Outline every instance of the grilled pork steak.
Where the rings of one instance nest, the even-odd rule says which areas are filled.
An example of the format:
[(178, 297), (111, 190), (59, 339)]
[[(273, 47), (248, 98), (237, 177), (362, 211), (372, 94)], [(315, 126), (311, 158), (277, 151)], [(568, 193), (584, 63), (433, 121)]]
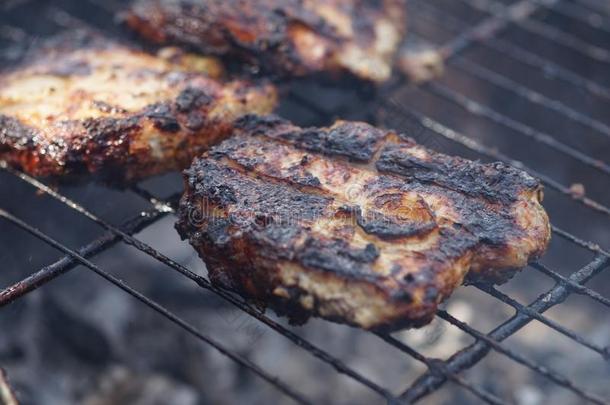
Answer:
[(265, 70), (298, 76), (326, 71), (339, 72), (346, 71), (366, 80), (383, 81), (390, 77), (392, 62), (406, 30), (405, 0), (266, 0), (262, 1), (244, 0), (138, 0), (124, 18), (129, 26), (146, 38), (158, 44), (176, 44), (187, 45), (205, 52), (226, 55), (236, 55), (257, 63)]
[(90, 35), (80, 33), (71, 37), (63, 36), (36, 50), (22, 66), (0, 75), (0, 158), (36, 176), (59, 176), (85, 174), (95, 174), (116, 182), (129, 181), (175, 169), (185, 168), (211, 144), (216, 143), (231, 132), (234, 120), (247, 113), (268, 113), (273, 109), (276, 99), (274, 88), (269, 85), (253, 85), (243, 81), (221, 81), (222, 67), (215, 59), (191, 56), (174, 49), (163, 49), (157, 57)]
[(188, 239), (206, 262), (213, 282), (236, 290), (298, 323), (315, 316), (368, 329), (392, 330), (407, 326), (422, 326), (432, 319), (438, 306), (468, 275), (491, 281), (502, 281), (544, 252), (550, 237), (548, 217), (540, 204), (542, 193), (539, 182), (525, 173), (501, 163), (483, 164), (434, 152), (395, 132), (381, 130), (363, 123), (338, 122), (329, 128), (300, 128), (278, 118), (249, 116), (239, 121), (232, 136), (195, 161), (185, 173), (186, 191), (181, 201), (177, 229), (183, 238)]

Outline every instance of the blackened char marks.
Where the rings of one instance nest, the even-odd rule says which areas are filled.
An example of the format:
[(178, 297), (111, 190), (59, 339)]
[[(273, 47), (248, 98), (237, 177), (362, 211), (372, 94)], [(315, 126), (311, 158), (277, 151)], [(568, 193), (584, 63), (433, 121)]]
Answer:
[(300, 128), (277, 116), (271, 115), (263, 117), (254, 115), (247, 115), (236, 121), (235, 127), (239, 132), (253, 136), (264, 136), (289, 143), (301, 149), (330, 156), (342, 156), (357, 162), (369, 162), (380, 147), (387, 134), (387, 132), (359, 122), (339, 122), (329, 128)]
[(296, 130), (298, 128), (289, 121), (279, 117), (279, 116), (272, 114), (262, 116), (254, 114), (247, 114), (235, 120), (235, 129), (246, 134), (257, 135), (263, 135), (274, 134), (277, 136), (282, 133)]
[(360, 162), (369, 162), (373, 157), (386, 133), (383, 131), (362, 123), (355, 123), (341, 122), (332, 127), (325, 129), (312, 128), (293, 131), (279, 134), (278, 137), (292, 143), (297, 147), (313, 152), (320, 153), (329, 156), (339, 155)]
[(187, 87), (187, 88), (180, 92), (176, 99), (176, 107), (179, 112), (184, 113), (188, 113), (194, 110), (197, 110), (208, 105), (214, 101), (214, 98), (205, 91), (203, 89), (191, 87)]
[(296, 175), (291, 178), (290, 180), (296, 184), (299, 184), (303, 186), (316, 188), (321, 186), (321, 182), (319, 178), (316, 177), (310, 173), (307, 172), (303, 174), (305, 175), (300, 176)]
[(175, 133), (180, 131), (181, 127), (177, 119), (176, 115), (172, 110), (170, 103), (157, 103), (146, 107), (143, 113), (143, 116), (151, 120), (156, 128), (164, 132)]
[(264, 182), (250, 177), (211, 159), (197, 159), (191, 168), (185, 172), (189, 180), (189, 185), (194, 191), (194, 196), (210, 199), (210, 201), (224, 207), (231, 206), (232, 212), (238, 215), (242, 213), (250, 213), (244, 220), (244, 224), (253, 225), (260, 216), (271, 218), (277, 223), (294, 221), (313, 220), (322, 216), (332, 199), (304, 193), (287, 186), (279, 184)]
[[(263, 175), (267, 175), (271, 177), (282, 178), (280, 168), (275, 165), (281, 162), (273, 156), (284, 157), (278, 148), (285, 148), (285, 145), (279, 145), (264, 138), (252, 136), (244, 136), (235, 134), (213, 148), (210, 154), (217, 157), (224, 156), (241, 166), (244, 170), (255, 171)], [(304, 167), (308, 164), (308, 157), (306, 154), (302, 159), (290, 168), (289, 167), (290, 174), (286, 179), (292, 184), (308, 187), (316, 188), (321, 186), (321, 181)]]
[(206, 238), (220, 249), (224, 248), (230, 241), (229, 226), (230, 228), (231, 223), (229, 220), (221, 218), (214, 218), (208, 222), (205, 235)]
[(151, 119), (155, 127), (164, 132), (175, 133), (181, 130), (181, 122), (189, 131), (196, 131), (202, 129), (208, 120), (208, 108), (216, 98), (204, 89), (192, 87), (188, 87), (179, 93), (174, 102), (166, 102), (154, 104), (149, 106), (144, 110), (142, 115), (147, 118)]
[(349, 246), (344, 240), (323, 240), (312, 237), (307, 239), (304, 245), (297, 254), (297, 260), (305, 267), (323, 270), (333, 273), (338, 273), (347, 276), (357, 276), (360, 278), (368, 278), (372, 280), (376, 278), (370, 266), (379, 256), (379, 250), (372, 244), (367, 244), (363, 249), (356, 249)]
[(477, 241), (486, 245), (496, 247), (507, 246), (511, 241), (524, 235), (524, 230), (516, 225), (515, 216), (511, 205), (493, 205), (483, 199), (475, 198), (460, 192), (447, 189), (437, 185), (415, 184), (409, 184), (413, 190), (437, 196), (443, 196), (451, 206), (458, 216), (452, 227), (462, 229), (461, 233), (469, 240), (474, 237)]
[(486, 245), (498, 247), (507, 245), (515, 238), (523, 236), (523, 230), (515, 226), (515, 217), (508, 207), (499, 208), (495, 211), (492, 211), (489, 206), (482, 202), (467, 198), (456, 193), (450, 193), (448, 196), (454, 204), (455, 209), (460, 213), (460, 221), (458, 225), (462, 226)]
[(468, 252), (475, 248), (479, 244), (479, 240), (476, 236), (469, 232), (466, 232), (461, 225), (455, 225), (452, 227), (439, 227), (439, 242), (435, 251), (431, 252), (431, 259), (435, 260), (440, 263), (446, 263), (447, 261), (462, 257)]
[[(210, 212), (204, 214), (207, 218), (205, 232), (207, 239), (220, 249), (227, 245), (230, 226), (242, 237), (250, 241), (257, 248), (258, 252), (273, 260), (286, 259), (295, 259), (305, 267), (326, 271), (367, 278), (374, 274), (370, 266), (380, 256), (376, 246), (370, 243), (362, 248), (354, 248), (343, 240), (312, 236), (307, 230), (307, 224), (328, 216), (332, 199), (301, 192), (286, 185), (262, 181), (250, 177), (211, 159), (196, 160), (191, 169), (186, 172), (189, 188), (195, 200), (205, 201), (199, 206), (204, 206), (208, 203), (227, 211), (226, 218), (217, 218)], [(187, 224), (177, 226), (187, 238)], [(309, 235), (304, 243), (299, 243), (299, 237), (307, 232)]]
[[(104, 117), (100, 118), (93, 118), (85, 119), (82, 124), (86, 132), (88, 138), (100, 144), (100, 146), (107, 146), (104, 144), (111, 141), (114, 137), (127, 136), (129, 132), (139, 128), (139, 120), (135, 117), (121, 118)], [(77, 122), (73, 122), (72, 124), (77, 124)]]
[(379, 171), (398, 174), (412, 181), (428, 184), (433, 184), (474, 197), (482, 197), (493, 203), (509, 204), (515, 202), (524, 188), (533, 190), (539, 187), (539, 183), (523, 172), (502, 163), (483, 164), (455, 157), (450, 157), (430, 152), (423, 158), (414, 155), (400, 145), (386, 145), (383, 150), (376, 164)]
[[(219, 145), (215, 146), (210, 152), (211, 155), (218, 158), (225, 156), (241, 165), (246, 170), (253, 170), (256, 166), (264, 163), (265, 161), (264, 156), (269, 148), (273, 146), (254, 137), (245, 137), (235, 134), (232, 136), (225, 140)], [(246, 148), (250, 153), (245, 155), (243, 152)]]
[(274, 222), (272, 218), (260, 218), (256, 220), (256, 225), (249, 237), (258, 252), (264, 252), (265, 256), (273, 260), (293, 260), (296, 254), (294, 247), (297, 241), (303, 233), (303, 229), (295, 224), (289, 224), (278, 222)]
[(207, 121), (207, 111), (213, 102), (215, 97), (205, 90), (200, 88), (191, 87), (189, 86), (178, 95), (175, 102), (175, 107), (178, 113), (185, 115), (184, 125), (191, 131), (197, 131), (204, 127)]
[[(325, 154), (319, 149), (310, 146), (320, 142), (304, 132), (302, 138), (294, 138), (295, 131), (285, 132), (278, 132), (273, 129), (278, 126), (262, 124), (264, 128), (272, 128), (262, 137), (260, 128), (253, 128), (245, 134), (237, 134), (213, 148), (210, 154), (219, 158), (225, 157), (243, 169), (265, 177), (317, 193), (324, 193), (328, 192), (318, 175), (325, 176), (318, 170), (315, 175), (311, 173), (309, 165), (326, 161), (322, 156), (306, 153), (298, 148), (299, 139), (310, 144), (302, 149), (313, 152), (315, 148), (320, 155)], [(376, 188), (376, 197), (371, 197), (376, 205), (377, 209), (367, 208), (365, 215), (359, 206), (350, 206), (348, 201), (344, 201), (347, 205), (342, 209), (343, 213), (357, 219), (358, 223), (366, 233), (388, 239), (423, 235), (437, 227), (434, 217), (426, 203), (421, 198), (407, 203), (403, 199), (406, 193), (398, 191), (392, 192), (388, 190), (399, 190), (404, 187), (403, 182), (391, 176), (376, 176), (374, 181), (367, 188)], [(385, 138), (380, 130), (377, 134), (373, 127), (358, 126), (360, 138), (367, 136), (376, 145)], [(336, 162), (335, 170), (330, 164), (327, 168), (329, 172), (350, 174), (350, 168), (346, 162)], [(319, 129), (318, 134), (340, 133), (348, 127), (356, 127), (342, 122), (331, 129)], [(376, 148), (372, 148), (366, 153), (371, 157)], [(333, 194), (339, 201), (347, 197)], [(278, 138), (289, 145), (273, 142)], [(330, 147), (323, 150), (332, 155)], [(337, 148), (332, 149), (335, 153)]]

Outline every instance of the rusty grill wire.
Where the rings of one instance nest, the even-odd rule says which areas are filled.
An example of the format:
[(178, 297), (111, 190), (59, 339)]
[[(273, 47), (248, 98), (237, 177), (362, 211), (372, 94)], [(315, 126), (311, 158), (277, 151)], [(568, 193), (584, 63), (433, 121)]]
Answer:
[[(443, 310), (437, 312), (438, 317), (473, 337), (476, 342), (445, 360), (429, 358), (389, 334), (376, 334), (379, 338), (427, 366), (428, 371), (401, 393), (396, 394), (365, 377), (335, 357), (281, 325), (230, 292), (220, 288), (133, 236), (176, 210), (178, 194), (164, 200), (136, 185), (130, 190), (150, 202), (150, 209), (116, 227), (40, 181), (9, 167), (0, 160), (0, 168), (94, 222), (107, 231), (104, 235), (76, 250), (71, 249), (0, 207), (1, 217), (63, 253), (64, 257), (22, 280), (0, 291), (0, 308), (5, 306), (78, 266), (83, 265), (234, 361), (262, 378), (299, 403), (313, 403), (310, 399), (244, 357), (238, 354), (90, 261), (95, 256), (121, 241), (142, 252), (215, 294), (283, 336), (313, 356), (332, 366), (339, 372), (377, 393), (389, 403), (412, 403), (439, 389), (445, 382), (450, 381), (469, 391), (485, 403), (502, 404), (506, 401), (466, 380), (460, 373), (474, 366), (494, 350), (591, 403), (604, 404), (606, 400), (585, 390), (559, 372), (541, 365), (501, 343), (535, 319), (580, 345), (597, 353), (605, 360), (610, 361), (610, 347), (603, 347), (546, 317), (543, 312), (564, 301), (570, 294), (582, 295), (610, 308), (610, 300), (584, 285), (610, 265), (610, 253), (591, 241), (587, 241), (555, 226), (551, 228), (555, 235), (594, 254), (590, 262), (567, 277), (540, 263), (533, 263), (530, 267), (554, 281), (556, 285), (527, 306), (489, 285), (475, 285), (482, 291), (514, 308), (515, 315), (488, 333), (481, 332)], [(547, 8), (587, 25), (593, 30), (610, 32), (610, 10), (594, 0), (561, 1), (557, 0), (520, 0), (509, 5), (491, 0), (456, 0), (467, 6), (485, 13), (487, 17), (472, 27), (424, 0), (409, 0), (409, 6), (418, 9), (418, 18), (440, 21), (455, 34), (451, 41), (439, 45), (448, 62), (448, 68), (466, 72), (485, 85), (496, 86), (512, 93), (516, 99), (522, 99), (568, 118), (591, 130), (601, 137), (610, 138), (610, 127), (598, 120), (460, 56), (463, 51), (474, 46), (488, 47), (518, 62), (543, 71), (552, 78), (575, 86), (602, 101), (610, 101), (610, 90), (606, 85), (595, 82), (507, 40), (499, 39), (498, 34), (514, 24), (533, 34), (569, 48), (585, 57), (610, 66), (610, 52), (551, 25), (529, 19), (539, 8)], [(502, 161), (529, 172), (563, 197), (577, 201), (584, 209), (595, 211), (606, 219), (610, 217), (609, 207), (588, 197), (574, 194), (570, 188), (554, 179), (419, 112), (405, 109), (395, 101), (404, 79), (386, 85), (387, 101), (383, 107), (400, 114), (407, 114), (436, 136), (461, 145), (481, 156)], [(569, 157), (605, 176), (610, 176), (609, 165), (545, 133), (482, 104), (438, 82), (426, 84), (421, 89), (460, 107), (466, 114), (482, 117)], [(90, 27), (88, 23), (56, 6), (47, 17), (63, 28)], [(14, 42), (26, 41), (33, 36), (24, 28), (5, 25), (0, 28), (0, 38)], [(87, 0), (88, 4), (112, 13), (124, 5), (120, 2)], [(300, 103), (321, 116), (328, 116), (328, 112), (304, 98), (290, 94)], [(0, 8), (6, 10), (25, 6), (34, 0), (8, 0)], [(339, 116), (344, 112), (340, 109), (333, 112)]]

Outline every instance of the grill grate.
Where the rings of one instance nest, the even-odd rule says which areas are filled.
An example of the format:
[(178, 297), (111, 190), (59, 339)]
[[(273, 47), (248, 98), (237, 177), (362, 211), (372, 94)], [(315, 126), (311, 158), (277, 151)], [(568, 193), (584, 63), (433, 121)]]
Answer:
[[(471, 336), (477, 341), (445, 361), (427, 357), (393, 336), (378, 333), (379, 338), (425, 365), (429, 369), (403, 392), (397, 395), (367, 378), (331, 354), (284, 327), (231, 293), (212, 285), (209, 281), (132, 236), (175, 212), (178, 196), (162, 199), (135, 185), (131, 190), (151, 204), (150, 209), (116, 227), (47, 185), (0, 162), (0, 168), (105, 229), (105, 234), (77, 250), (71, 249), (0, 207), (1, 217), (63, 253), (65, 257), (0, 292), (0, 308), (5, 306), (78, 266), (83, 265), (161, 314), (191, 334), (262, 378), (299, 403), (313, 402), (296, 390), (243, 356), (227, 348), (173, 313), (91, 262), (92, 258), (121, 241), (146, 254), (263, 323), (301, 348), (379, 395), (390, 403), (407, 403), (416, 401), (437, 390), (447, 381), (457, 384), (487, 403), (498, 404), (507, 402), (489, 391), (470, 382), (460, 373), (476, 365), (493, 350), (526, 367), (548, 380), (593, 403), (604, 404), (605, 400), (585, 390), (560, 373), (540, 365), (502, 343), (534, 319), (610, 361), (610, 347), (603, 347), (548, 318), (542, 313), (563, 302), (571, 294), (583, 295), (609, 308), (610, 300), (584, 285), (610, 265), (610, 253), (593, 242), (584, 240), (553, 225), (553, 233), (573, 245), (591, 252), (595, 256), (588, 264), (566, 277), (540, 263), (534, 263), (531, 268), (554, 281), (556, 285), (526, 306), (490, 285), (475, 285), (478, 289), (515, 309), (515, 315), (486, 334), (440, 309), (437, 316)], [(519, 62), (542, 70), (553, 78), (577, 87), (604, 102), (610, 101), (610, 88), (497, 36), (515, 24), (532, 34), (579, 53), (582, 57), (610, 66), (610, 52), (551, 25), (531, 18), (540, 9), (551, 10), (578, 21), (591, 29), (606, 32), (610, 12), (587, 0), (568, 2), (556, 0), (522, 0), (508, 6), (491, 0), (459, 0), (462, 5), (479, 11), (488, 16), (472, 28), (428, 2), (411, 0), (410, 6), (437, 21), (442, 20), (455, 35), (442, 49), (449, 60), (449, 68), (463, 71), (487, 86), (496, 86), (513, 94), (516, 100), (524, 100), (573, 121), (602, 138), (610, 138), (610, 128), (603, 122), (506, 77), (461, 57), (463, 52), (475, 46), (489, 47)], [(529, 172), (543, 181), (547, 187), (608, 219), (610, 208), (603, 203), (575, 193), (566, 185), (421, 113), (405, 107), (400, 97), (405, 84), (399, 79), (384, 90), (387, 101), (381, 108), (413, 117), (422, 127), (436, 136), (461, 145), (481, 156), (504, 161)], [(458, 106), (465, 114), (490, 120), (536, 142), (555, 150), (604, 176), (610, 176), (610, 165), (573, 146), (482, 104), (441, 83), (430, 83), (420, 89)], [(91, 25), (57, 5), (47, 16), (53, 24), (66, 28)], [(22, 28), (4, 25), (0, 30), (0, 37), (12, 42), (23, 41), (33, 35)], [(297, 94), (290, 94), (296, 101), (325, 120), (330, 113)], [(97, 2), (88, 0), (89, 4), (111, 13), (123, 6), (119, 1)], [(12, 0), (2, 5), (5, 11), (27, 6), (33, 0)], [(348, 113), (349, 106), (331, 113), (341, 116)]]

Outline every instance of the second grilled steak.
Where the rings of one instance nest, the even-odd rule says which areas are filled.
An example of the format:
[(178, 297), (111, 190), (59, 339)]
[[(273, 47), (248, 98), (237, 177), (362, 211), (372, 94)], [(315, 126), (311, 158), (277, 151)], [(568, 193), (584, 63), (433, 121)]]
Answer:
[(185, 173), (187, 190), (181, 202), (177, 229), (197, 250), (207, 263), (212, 280), (287, 315), (295, 322), (303, 322), (311, 315), (368, 329), (394, 329), (425, 324), (431, 320), (438, 306), (467, 276), (500, 282), (544, 252), (550, 237), (548, 217), (540, 204), (542, 196), (540, 183), (525, 173), (500, 163), (483, 164), (436, 153), (395, 132), (380, 130), (363, 123), (339, 122), (332, 127), (303, 129), (275, 117), (246, 117), (237, 124), (234, 135), (196, 161)]
[(125, 17), (127, 24), (146, 38), (160, 44), (178, 44), (187, 45), (208, 53), (238, 56), (255, 62), (264, 70), (297, 76), (322, 72), (350, 72), (359, 78), (380, 82), (390, 77), (394, 57), (406, 31), (405, 0), (262, 0), (138, 0)]
[(230, 133), (235, 119), (247, 113), (269, 113), (276, 104), (275, 89), (269, 85), (254, 85), (244, 81), (225, 81), (221, 79), (222, 67), (216, 59), (192, 56), (173, 49), (164, 49), (157, 57), (86, 33), (81, 32), (55, 38), (35, 50), (20, 67), (0, 75), (0, 158), (36, 176), (60, 176), (92, 174), (114, 182), (130, 181), (188, 166), (193, 158)]

